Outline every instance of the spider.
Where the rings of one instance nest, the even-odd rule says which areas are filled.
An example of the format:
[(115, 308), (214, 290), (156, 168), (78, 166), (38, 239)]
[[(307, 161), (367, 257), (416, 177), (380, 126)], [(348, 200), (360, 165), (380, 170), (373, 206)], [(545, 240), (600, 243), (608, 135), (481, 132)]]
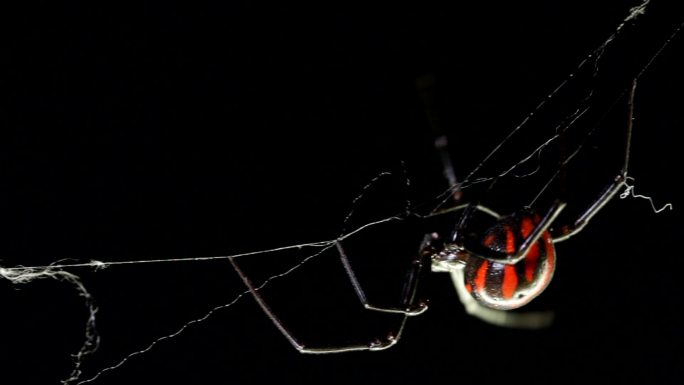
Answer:
[[(231, 256), (230, 262), (261, 308), (295, 349), (302, 353), (318, 354), (368, 350), (373, 351), (388, 349), (399, 341), (408, 317), (421, 314), (428, 308), (426, 302), (417, 299), (417, 288), (424, 269), (429, 265), (432, 272), (446, 272), (450, 274), (459, 298), (468, 313), (486, 322), (505, 327), (535, 329), (546, 327), (552, 322), (553, 312), (512, 313), (508, 311), (524, 306), (544, 291), (551, 281), (556, 265), (555, 243), (565, 240), (582, 231), (592, 218), (625, 187), (628, 181), (627, 171), (629, 159), (636, 82), (634, 78), (628, 96), (628, 118), (623, 163), (620, 171), (583, 213), (571, 224), (552, 227), (567, 203), (557, 198), (541, 215), (528, 206), (504, 216), (476, 202), (458, 205), (442, 212), (463, 212), (451, 236), (445, 241), (437, 233), (427, 234), (407, 273), (401, 304), (395, 307), (375, 306), (367, 297), (340, 242), (335, 244), (341, 261), (358, 298), (367, 310), (400, 314), (404, 316), (398, 327), (383, 338), (361, 344), (326, 347), (309, 346), (294, 336), (267, 304), (255, 286)], [(495, 223), (480, 236), (466, 235), (468, 222), (475, 211), (494, 217)], [(445, 144), (438, 140), (435, 145), (441, 156), (445, 175), (453, 187), (455, 181), (453, 169), (445, 153)]]

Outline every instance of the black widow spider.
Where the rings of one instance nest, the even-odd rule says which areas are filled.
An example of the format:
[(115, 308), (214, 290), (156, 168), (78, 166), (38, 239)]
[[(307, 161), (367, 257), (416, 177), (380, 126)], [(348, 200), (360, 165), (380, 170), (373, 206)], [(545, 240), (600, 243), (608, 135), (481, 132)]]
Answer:
[[(549, 326), (554, 314), (547, 312), (512, 313), (506, 311), (521, 307), (543, 292), (552, 278), (556, 265), (554, 244), (567, 239), (581, 231), (588, 223), (628, 182), (627, 170), (629, 161), (636, 82), (636, 78), (632, 83), (628, 98), (628, 116), (624, 154), (624, 162), (620, 171), (601, 193), (573, 223), (559, 227), (551, 227), (567, 203), (557, 199), (541, 216), (528, 207), (502, 217), (491, 209), (476, 203), (462, 204), (444, 211), (463, 211), (461, 218), (449, 240), (438, 247), (440, 236), (428, 233), (408, 272), (401, 306), (391, 307), (374, 306), (368, 299), (350, 264), (345, 252), (340, 243), (336, 242), (339, 256), (358, 298), (366, 309), (381, 312), (403, 314), (403, 318), (397, 329), (391, 332), (382, 340), (378, 339), (365, 344), (330, 347), (310, 347), (296, 338), (273, 312), (251, 281), (240, 268), (234, 258), (229, 258), (232, 265), (262, 309), (285, 337), (299, 352), (317, 354), (386, 349), (399, 342), (408, 316), (422, 314), (427, 308), (426, 303), (417, 299), (417, 289), (422, 270), (429, 262), (432, 272), (446, 272), (450, 273), (459, 298), (468, 313), (487, 322), (501, 326), (534, 329)], [(482, 235), (475, 238), (465, 234), (468, 219), (476, 210), (495, 218), (496, 223)], [(437, 140), (436, 147), (442, 157), (445, 174), (453, 186), (456, 180), (450, 177), (454, 172), (446, 155), (445, 142)]]

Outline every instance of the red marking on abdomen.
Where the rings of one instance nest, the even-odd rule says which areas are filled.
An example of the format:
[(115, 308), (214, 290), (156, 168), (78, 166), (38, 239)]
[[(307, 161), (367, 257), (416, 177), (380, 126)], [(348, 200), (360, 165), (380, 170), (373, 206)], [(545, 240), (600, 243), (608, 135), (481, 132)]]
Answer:
[(540, 250), (538, 242), (533, 244), (525, 258), (524, 262), (525, 272), (525, 278), (528, 282), (532, 282), (538, 263), (540, 255)]
[(490, 234), (486, 236), (482, 244), (488, 247), (491, 247), (494, 243), (496, 239), (495, 235), (490, 233)]
[(511, 226), (505, 226), (506, 244), (506, 253), (510, 255), (515, 253), (517, 248), (516, 246), (514, 233), (513, 232), (510, 227)]
[(513, 297), (518, 286), (518, 277), (516, 273), (514, 265), (505, 265), (503, 273), (502, 290), (502, 294), (505, 299), (509, 299)]
[(475, 285), (478, 292), (484, 290), (486, 283), (486, 275), (489, 265), (488, 261), (484, 260), (478, 269), (477, 272), (475, 279)]
[(521, 228), (521, 233), (523, 238), (527, 238), (532, 232), (534, 230), (535, 226), (531, 219), (527, 217), (526, 217), (522, 219)]

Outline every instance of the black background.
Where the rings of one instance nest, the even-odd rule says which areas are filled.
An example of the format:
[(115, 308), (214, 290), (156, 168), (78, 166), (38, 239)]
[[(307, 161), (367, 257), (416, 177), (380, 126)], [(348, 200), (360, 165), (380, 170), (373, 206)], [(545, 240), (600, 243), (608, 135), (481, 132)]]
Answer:
[[(464, 176), (594, 49), (604, 42), (635, 4), (622, 1), (556, 1), (506, 5), (430, 2), (356, 6), (345, 2), (304, 5), (229, 2), (221, 5), (138, 2), (134, 5), (22, 1), (22, 9), (2, 8), (2, 61), (0, 115), (2, 266), (39, 266), (63, 259), (114, 261), (218, 256), (335, 238), (362, 187), (382, 171), (406, 172), (411, 181), (409, 197), (418, 203), (446, 187), (432, 143), (433, 136), (415, 86), (418, 76), (433, 75), (439, 116), (449, 137), (457, 174)], [(676, 211), (654, 214), (646, 200), (617, 200), (609, 204), (581, 234), (557, 246), (559, 266), (550, 289), (530, 306), (555, 310), (558, 320), (550, 330), (528, 332), (497, 329), (465, 315), (447, 276), (433, 275), (420, 295), (430, 298), (431, 309), (409, 321), (399, 344), (386, 352), (315, 356), (298, 354), (249, 297), (102, 377), (96, 383), (256, 383), (267, 380), (291, 383), (409, 382), (492, 383), (503, 381), (592, 383), (601, 382), (673, 383), (682, 372), (680, 209), (680, 143), (676, 136), (682, 127), (682, 36), (678, 36), (640, 79), (630, 174), (636, 178), (637, 191), (674, 204)], [(101, 348), (84, 366), (86, 378), (219, 305), (229, 302), (244, 289), (226, 259), (217, 261), (115, 266), (99, 272), (73, 268), (97, 300)], [(669, 1), (653, 1), (646, 15), (611, 44), (599, 64), (599, 79), (592, 79), (589, 63), (527, 128), (522, 141), (505, 149), (493, 164), (500, 170), (530, 152), (529, 140), (545, 138), (592, 86), (597, 96), (588, 103), (596, 112), (579, 126), (582, 139), (592, 126), (603, 127), (588, 156), (572, 164), (563, 191), (571, 212), (581, 210), (618, 169), (626, 110), (620, 95), (684, 17)], [(2, 384), (55, 384), (71, 370), (69, 355), (80, 347), (86, 313), (81, 300), (66, 283), (44, 280), (21, 286), (1, 281), (3, 342), (0, 346)], [(367, 341), (396, 325), (396, 318), (361, 312), (337, 259), (330, 253), (271, 285), (263, 293), (289, 326), (313, 344)], [(387, 227), (357, 241), (357, 257), (353, 261), (370, 294), (389, 301), (397, 297), (405, 263), (417, 249), (423, 233)], [(504, 213), (529, 203), (544, 176), (498, 185), (491, 194), (465, 193)], [(400, 209), (405, 190), (381, 183), (361, 206), (353, 224), (365, 223)], [(240, 259), (256, 283), (296, 262), (288, 256), (257, 256)], [(542, 161), (553, 171), (557, 154), (551, 151)]]

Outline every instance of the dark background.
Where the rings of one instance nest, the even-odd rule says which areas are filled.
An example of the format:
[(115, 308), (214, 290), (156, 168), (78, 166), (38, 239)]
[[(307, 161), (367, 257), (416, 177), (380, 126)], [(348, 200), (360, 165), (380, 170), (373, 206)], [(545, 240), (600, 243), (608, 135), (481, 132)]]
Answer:
[[(434, 196), (446, 187), (432, 143), (433, 134), (414, 84), (421, 75), (435, 78), (436, 111), (449, 138), (456, 171), (462, 178), (596, 48), (606, 40), (636, 2), (601, 1), (512, 2), (508, 5), (432, 2), (356, 6), (343, 1), (314, 6), (232, 2), (220, 5), (141, 2), (132, 5), (38, 1), (0, 10), (2, 70), (0, 77), (0, 211), (3, 240), (0, 252), (3, 267), (44, 265), (62, 259), (116, 261), (217, 256), (336, 238), (360, 189), (381, 172), (407, 173), (412, 185), (405, 190), (399, 177), (377, 186), (359, 206), (350, 228), (401, 210), (405, 195), (417, 203)], [(636, 178), (637, 191), (674, 204), (676, 211), (654, 214), (646, 200), (617, 200), (609, 204), (581, 234), (557, 246), (559, 268), (550, 287), (531, 307), (555, 310), (558, 321), (548, 330), (531, 332), (497, 329), (465, 315), (447, 276), (432, 275), (420, 295), (430, 299), (431, 310), (409, 321), (400, 344), (385, 352), (317, 356), (299, 355), (248, 297), (94, 382), (100, 384), (143, 383), (345, 383), (356, 382), (493, 383), (503, 381), (594, 383), (600, 382), (673, 383), (682, 375), (681, 204), (681, 146), (676, 134), (682, 127), (682, 36), (678, 36), (640, 79), (630, 174)], [(624, 89), (684, 18), (671, 2), (654, 0), (638, 25), (626, 28), (604, 54), (596, 78), (590, 62), (493, 162), (491, 171), (506, 168), (531, 151), (530, 143), (549, 137), (568, 112), (580, 106), (593, 107), (568, 143), (571, 148), (594, 127), (600, 127), (585, 154), (570, 165), (563, 188), (554, 185), (539, 202), (541, 208), (557, 195), (569, 200), (568, 217), (584, 208), (618, 170), (626, 117)], [(97, 300), (101, 348), (84, 366), (86, 378), (219, 305), (229, 302), (244, 288), (226, 260), (115, 266), (100, 272), (73, 268)], [(81, 298), (66, 284), (46, 279), (22, 286), (0, 281), (3, 340), (0, 349), (2, 384), (56, 384), (71, 371), (70, 357), (81, 345), (86, 314)], [(397, 318), (361, 312), (335, 254), (325, 254), (266, 289), (263, 293), (289, 326), (312, 345), (367, 341), (396, 326)], [(424, 227), (384, 227), (349, 244), (351, 258), (371, 296), (387, 303), (398, 299), (405, 263), (417, 251)], [(556, 168), (560, 152), (553, 146), (541, 160), (545, 166), (534, 178), (505, 180), (489, 193), (466, 189), (464, 199), (478, 199), (504, 214), (528, 203)], [(240, 260), (256, 283), (296, 263), (298, 255), (253, 256)], [(580, 99), (593, 88), (596, 96), (584, 105)]]

